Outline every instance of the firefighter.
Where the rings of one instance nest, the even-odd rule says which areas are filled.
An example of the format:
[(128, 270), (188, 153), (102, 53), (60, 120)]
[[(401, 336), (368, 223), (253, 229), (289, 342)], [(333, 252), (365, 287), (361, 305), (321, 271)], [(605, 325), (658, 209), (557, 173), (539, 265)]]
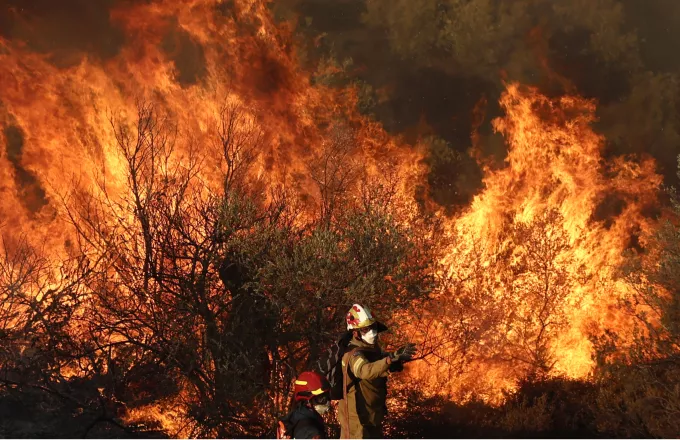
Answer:
[(277, 432), (277, 438), (313, 439), (326, 438), (326, 431), (324, 422), (321, 416), (330, 409), (330, 384), (326, 378), (315, 372), (302, 372), (295, 381), (294, 392), (294, 406), (287, 416), (279, 421)]
[(355, 303), (346, 315), (347, 329), (353, 333), (353, 337), (342, 360), (343, 374), (345, 386), (344, 397), (338, 404), (338, 417), (341, 428), (341, 438), (383, 438), (382, 423), (386, 414), (387, 378), (391, 373), (403, 371), (403, 362), (409, 362), (415, 353), (415, 344), (406, 344), (391, 354), (382, 351), (377, 341), (379, 333), (387, 330), (386, 326), (375, 319), (368, 308)]

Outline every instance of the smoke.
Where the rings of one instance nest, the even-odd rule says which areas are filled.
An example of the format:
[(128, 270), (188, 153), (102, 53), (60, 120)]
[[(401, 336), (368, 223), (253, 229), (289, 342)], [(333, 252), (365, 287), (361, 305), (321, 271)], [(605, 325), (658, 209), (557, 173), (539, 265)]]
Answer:
[[(479, 135), (476, 151), (499, 162), (504, 156), (502, 140), (493, 133), (490, 121), (502, 114), (497, 102), (507, 80), (538, 86), (547, 95), (574, 93), (598, 100), (598, 131), (607, 137), (607, 154), (653, 155), (668, 184), (677, 184), (676, 157), (680, 150), (680, 61), (673, 55), (680, 50), (680, 2), (673, 0), (518, 0), (510, 2), (499, 0), (282, 0), (271, 3), (274, 13), (287, 20), (297, 16), (298, 53), (311, 69), (319, 59), (333, 57), (346, 66), (347, 81), (360, 83), (365, 108), (392, 133), (404, 135), (410, 143), (427, 135), (432, 142), (430, 183), (435, 200), (445, 206), (464, 206), (481, 187), (481, 173), (475, 160), (468, 160), (473, 130)], [(64, 67), (79, 63), (84, 58), (106, 60), (116, 56), (125, 44), (125, 34), (110, 12), (116, 8), (139, 3), (128, 0), (0, 0), (0, 37), (25, 43), (31, 50), (46, 54), (54, 65)], [(162, 50), (175, 65), (176, 78), (184, 88), (202, 82), (207, 74), (204, 47), (170, 18), (163, 26)], [(255, 89), (262, 94), (272, 94), (292, 81), (263, 47), (260, 58), (251, 60)], [(476, 123), (473, 109), (482, 101), (487, 102), (482, 123)], [(438, 154), (443, 144), (461, 154), (453, 155)], [(231, 1), (219, 5), (228, 15)]]
[(39, 181), (33, 173), (22, 166), (22, 159), (24, 143), (24, 135), (20, 128), (10, 125), (3, 130), (3, 134), (6, 142), (6, 151), (7, 157), (14, 171), (14, 176), (15, 182), (22, 192), (20, 199), (26, 209), (32, 213), (36, 213), (47, 204), (46, 194)]
[(191, 35), (179, 27), (176, 22), (173, 22), (162, 43), (162, 48), (170, 60), (172, 60), (177, 70), (176, 78), (182, 86), (186, 86), (198, 83), (206, 76), (207, 72), (205, 54), (202, 46), (192, 39)]
[[(0, 5), (0, 36), (15, 42), (19, 41), (25, 43), (32, 51), (47, 54), (51, 62), (58, 67), (68, 67), (82, 61), (83, 57), (105, 61), (118, 55), (125, 42), (125, 32), (111, 16), (112, 10), (147, 1), (111, 0), (68, 0), (56, 2), (49, 0), (1, 0)], [(201, 81), (206, 75), (206, 62), (203, 47), (178, 25), (177, 20), (168, 20), (161, 46), (168, 59), (175, 63), (177, 81), (183, 86), (195, 84)]]
[[(607, 153), (612, 155), (631, 154), (653, 156), (667, 183), (676, 184), (676, 157), (680, 150), (680, 121), (678, 117), (680, 62), (674, 55), (680, 48), (680, 3), (673, 0), (518, 0), (510, 2), (498, 0), (344, 0), (335, 2), (331, 9), (321, 0), (290, 0), (284, 3), (298, 14), (299, 31), (308, 36), (322, 36), (315, 54), (353, 60), (352, 77), (388, 94), (373, 107), (373, 113), (392, 133), (413, 134), (433, 134), (448, 143), (451, 148), (464, 153), (471, 147), (470, 133), (474, 128), (472, 112), (479, 100), (487, 99), (486, 117), (478, 132), (483, 149), (496, 150), (499, 142), (492, 133), (490, 121), (501, 114), (497, 102), (507, 80), (538, 86), (542, 92), (552, 96), (573, 93), (598, 101), (598, 131), (607, 138)], [(469, 199), (478, 188), (459, 188), (457, 197), (438, 199), (441, 204), (457, 204)], [(456, 164), (432, 167), (435, 173), (460, 172)], [(423, 118), (434, 133), (417, 133)], [(431, 176), (430, 183), (448, 181), (444, 176)]]
[(66, 0), (57, 2), (49, 0), (1, 0), (0, 5), (0, 36), (10, 40), (25, 42), (32, 51), (49, 54), (52, 62), (59, 66), (66, 66), (77, 63), (84, 55), (105, 59), (115, 56), (121, 47), (124, 40), (122, 32), (111, 22), (109, 14), (110, 8), (115, 5), (115, 0)]

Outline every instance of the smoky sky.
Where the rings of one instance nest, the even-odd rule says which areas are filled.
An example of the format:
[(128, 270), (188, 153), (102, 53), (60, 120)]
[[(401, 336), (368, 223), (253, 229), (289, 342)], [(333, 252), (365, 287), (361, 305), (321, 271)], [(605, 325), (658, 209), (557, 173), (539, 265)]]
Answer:
[(124, 42), (123, 32), (112, 24), (109, 17), (110, 8), (115, 4), (115, 0), (0, 0), (0, 35), (9, 40), (19, 40), (26, 43), (28, 47), (37, 52), (54, 54), (53, 61), (57, 64), (67, 64), (78, 61), (78, 55), (86, 54), (106, 58), (115, 56)]
[[(486, 102), (479, 131), (482, 136), (482, 153), (502, 159), (505, 153), (502, 140), (492, 133), (491, 120), (503, 113), (497, 104), (506, 79), (537, 86), (548, 95), (575, 93), (598, 101), (596, 130), (606, 137), (605, 159), (611, 155), (652, 155), (667, 183), (677, 185), (676, 158), (680, 150), (680, 21), (680, 0), (276, 0), (270, 4), (275, 18), (297, 21), (296, 35), (301, 62), (311, 70), (320, 59), (352, 60), (341, 83), (361, 84), (365, 92), (361, 110), (380, 121), (390, 133), (404, 135), (409, 142), (426, 135), (438, 138), (431, 164), (430, 182), (435, 199), (443, 205), (465, 205), (481, 186), (481, 171), (467, 154), (476, 117), (472, 111), (481, 102)], [(109, 15), (112, 7), (145, 0), (0, 0), (0, 36), (25, 43), (33, 51), (50, 54), (50, 60), (59, 67), (78, 63), (84, 56), (104, 60), (115, 57), (126, 43), (126, 36)], [(169, 18), (160, 47), (176, 65), (177, 81), (183, 86), (199, 83), (206, 74), (204, 49)]]
[[(113, 7), (145, 2), (144, 0), (0, 0), (0, 35), (9, 40), (25, 43), (31, 50), (49, 55), (49, 60), (58, 67), (67, 67), (77, 63), (85, 56), (94, 59), (106, 60), (116, 56), (126, 42), (124, 32), (110, 17), (110, 12)], [(167, 29), (161, 43), (161, 48), (177, 68), (177, 81), (184, 86), (199, 82), (206, 75), (206, 64), (203, 49), (171, 18), (167, 24)]]
[[(536, 86), (548, 96), (575, 93), (598, 102), (596, 130), (606, 137), (605, 159), (612, 155), (653, 155), (667, 183), (677, 185), (677, 156), (680, 152), (680, 59), (680, 2), (673, 0), (552, 0), (520, 0), (514, 1), (488, 0), (339, 0), (332, 2), (321, 0), (282, 0), (274, 10), (283, 20), (295, 15), (300, 31), (310, 38), (316, 36), (319, 42), (311, 46), (307, 61), (312, 65), (323, 56), (352, 61), (348, 81), (358, 80), (370, 86), (369, 90), (387, 90), (387, 98), (375, 99), (370, 111), (389, 131), (414, 137), (432, 133), (458, 152), (466, 152), (471, 145), (470, 134), (473, 127), (473, 110), (479, 101), (486, 98), (485, 119), (478, 129), (485, 138), (482, 146), (485, 154), (504, 156), (502, 142), (492, 134), (491, 120), (502, 114), (498, 104), (504, 80), (514, 80)], [(430, 182), (441, 204), (465, 204), (480, 188), (481, 174), (463, 154), (458, 159), (432, 167)], [(454, 25), (436, 20), (443, 15)]]

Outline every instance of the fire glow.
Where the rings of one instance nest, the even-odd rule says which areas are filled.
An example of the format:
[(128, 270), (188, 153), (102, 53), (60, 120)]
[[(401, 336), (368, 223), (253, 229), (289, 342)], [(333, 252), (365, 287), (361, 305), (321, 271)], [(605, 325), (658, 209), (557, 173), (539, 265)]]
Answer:
[[(367, 175), (383, 179), (388, 169), (399, 177), (398, 197), (414, 205), (414, 188), (426, 180), (421, 151), (387, 135), (380, 126), (357, 113), (355, 91), (310, 84), (310, 76), (298, 66), (288, 30), (274, 24), (263, 2), (236, 1), (235, 16), (222, 13), (217, 1), (199, 0), (180, 2), (167, 0), (114, 9), (110, 17), (126, 34), (126, 43), (116, 56), (103, 62), (85, 57), (70, 67), (56, 67), (45, 54), (38, 54), (19, 43), (0, 39), (0, 142), (5, 148), (0, 158), (0, 224), (2, 235), (26, 236), (29, 243), (55, 259), (79, 253), (77, 243), (60, 206), (76, 188), (98, 196), (105, 186), (110, 193), (123, 195), (125, 185), (124, 161), (116, 147), (118, 132), (114, 121), (134, 124), (139, 102), (150, 102), (173, 128), (174, 166), (186, 166), (198, 147), (202, 156), (201, 179), (211, 191), (220, 190), (219, 144), (214, 143), (221, 113), (235, 105), (243, 107), (242, 127), (256, 126), (263, 139), (252, 179), (292, 187), (310, 210), (319, 209), (319, 199), (306, 164), (318, 156), (335, 132), (331, 129), (339, 115), (349, 122), (353, 146), (343, 153), (344, 160), (362, 163)], [(571, 95), (552, 101), (533, 89), (510, 83), (500, 101), (507, 115), (495, 121), (495, 130), (504, 136), (509, 150), (502, 168), (486, 167), (483, 188), (463, 214), (445, 220), (451, 247), (444, 249), (442, 285), (436, 293), (443, 315), (431, 317), (444, 325), (456, 313), (470, 333), (464, 366), (452, 377), (448, 365), (422, 362), (409, 371), (432, 392), (444, 392), (461, 401), (476, 394), (494, 400), (518, 378), (531, 374), (563, 375), (572, 378), (587, 378), (594, 366), (589, 338), (611, 328), (625, 336), (627, 318), (617, 311), (617, 302), (626, 296), (627, 288), (614, 274), (632, 237), (650, 229), (643, 209), (654, 203), (661, 180), (652, 162), (603, 157), (604, 139), (593, 131), (595, 103)], [(191, 84), (182, 84), (177, 64), (159, 47), (173, 19), (182, 33), (203, 49), (206, 71)], [(437, 352), (443, 359), (462, 348), (455, 343)], [(183, 435), (170, 419), (163, 422), (174, 435)], [(251, 35), (240, 31), (243, 22), (257, 29)], [(605, 202), (613, 198), (617, 207), (608, 211)], [(164, 419), (157, 407), (153, 408), (154, 417)]]
[[(606, 160), (601, 156), (606, 141), (592, 130), (595, 108), (594, 102), (571, 96), (552, 101), (533, 89), (510, 84), (500, 101), (507, 115), (494, 121), (495, 130), (504, 135), (509, 148), (503, 168), (485, 170), (484, 188), (467, 210), (449, 223), (453, 244), (444, 261), (451, 287), (440, 294), (439, 300), (446, 304), (471, 323), (473, 343), (469, 350), (473, 362), (460, 372), (459, 380), (446, 382), (426, 368), (415, 373), (424, 380), (432, 382), (460, 398), (483, 395), (495, 401), (499, 388), (512, 388), (518, 375), (531, 374), (562, 375), (571, 378), (586, 379), (594, 367), (593, 350), (589, 337), (601, 335), (607, 328), (625, 336), (631, 320), (619, 310), (619, 301), (627, 296), (628, 289), (624, 282), (616, 279), (616, 269), (633, 238), (652, 227), (641, 212), (654, 203), (661, 180), (651, 159), (640, 163), (618, 158)], [(619, 211), (597, 212), (603, 202), (614, 195), (619, 203)], [(461, 349), (455, 343), (449, 351)]]

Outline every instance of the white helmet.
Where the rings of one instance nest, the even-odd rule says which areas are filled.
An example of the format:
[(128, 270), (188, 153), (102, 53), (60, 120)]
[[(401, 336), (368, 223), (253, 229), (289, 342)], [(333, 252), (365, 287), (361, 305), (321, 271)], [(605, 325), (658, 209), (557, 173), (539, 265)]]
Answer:
[(373, 316), (370, 310), (366, 307), (359, 304), (354, 304), (347, 314), (346, 314), (347, 330), (353, 330), (365, 328), (377, 323), (377, 329), (379, 333), (388, 329), (384, 324), (377, 321)]

